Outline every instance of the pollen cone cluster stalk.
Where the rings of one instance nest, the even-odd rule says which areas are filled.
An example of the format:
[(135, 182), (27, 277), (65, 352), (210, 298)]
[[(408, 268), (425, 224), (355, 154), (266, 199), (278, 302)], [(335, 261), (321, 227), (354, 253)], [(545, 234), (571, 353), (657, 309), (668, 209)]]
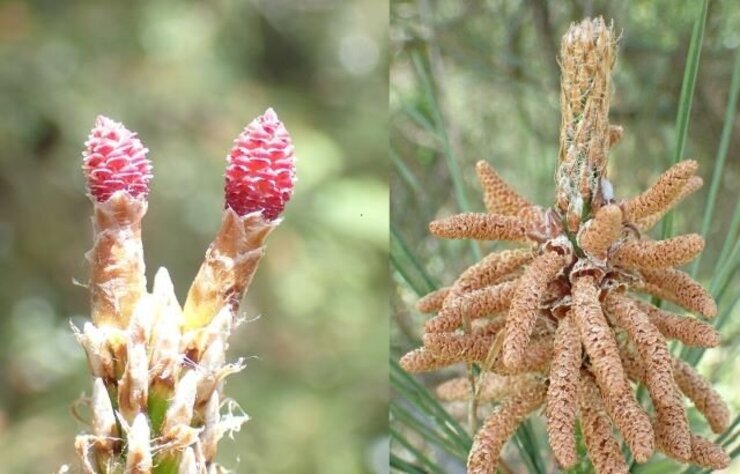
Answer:
[(94, 245), (87, 255), (90, 265), (91, 320), (73, 331), (87, 354), (92, 380), (92, 395), (85, 399), (91, 415), (85, 432), (77, 436), (75, 443), (82, 472), (88, 474), (217, 473), (226, 471), (214, 461), (220, 438), (239, 429), (249, 417), (223, 393), (225, 378), (244, 369), (244, 359), (229, 362), (226, 357), (229, 337), (240, 321), (239, 306), (264, 252), (265, 239), (281, 221), (277, 219), (291, 195), (295, 179), (293, 149), (288, 132), (271, 109), (243, 129), (227, 159), (226, 196), (221, 226), (191, 287), (184, 306), (178, 304), (167, 269), (158, 269), (150, 293), (147, 289), (141, 234), (142, 219), (146, 212), (152, 169), (147, 150), (133, 132), (105, 117), (99, 116), (83, 151), (83, 167), (93, 208)]
[[(562, 40), (561, 131), (554, 206), (546, 209), (533, 204), (510, 188), (486, 162), (479, 162), (476, 169), (484, 194), (486, 213), (463, 213), (431, 222), (429, 231), (441, 238), (510, 241), (522, 247), (491, 253), (463, 272), (451, 286), (427, 295), (418, 302), (419, 311), (436, 314), (425, 323), (424, 346), (405, 355), (400, 363), (408, 372), (425, 372), (460, 363), (478, 366), (480, 374), (451, 380), (439, 387), (438, 394), (443, 401), (468, 400), (474, 413), (478, 403), (495, 402), (491, 413), (477, 432), (468, 459), (469, 473), (495, 473), (503, 446), (523, 420), (540, 410), (545, 414), (550, 445), (559, 466), (566, 469), (578, 463), (576, 426), (579, 422), (588, 454), (598, 473), (625, 473), (629, 470), (620, 445), (626, 444), (637, 463), (645, 463), (657, 450), (681, 462), (718, 470), (729, 465), (729, 456), (718, 446), (690, 431), (684, 400), (691, 400), (716, 434), (727, 429), (730, 411), (707, 381), (669, 351), (666, 341), (672, 339), (690, 346), (711, 347), (719, 344), (719, 334), (702, 318), (715, 318), (718, 309), (711, 295), (679, 267), (701, 253), (705, 243), (698, 234), (683, 235), (665, 240), (653, 240), (644, 234), (676, 204), (701, 186), (696, 161), (684, 160), (663, 173), (648, 190), (632, 198), (617, 198), (606, 175), (607, 154), (622, 136), (622, 128), (608, 123), (612, 71), (616, 53), (614, 29), (599, 18), (572, 25)], [(673, 303), (696, 315), (675, 314), (642, 300), (650, 294)], [(637, 382), (645, 385), (656, 413), (651, 417), (635, 396)]]

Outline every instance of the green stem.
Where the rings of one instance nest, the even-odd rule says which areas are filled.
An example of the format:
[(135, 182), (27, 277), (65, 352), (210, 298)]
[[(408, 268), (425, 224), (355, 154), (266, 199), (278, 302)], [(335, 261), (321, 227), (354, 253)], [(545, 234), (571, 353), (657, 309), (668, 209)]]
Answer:
[[(707, 15), (709, 0), (703, 0), (701, 9), (694, 23), (683, 78), (676, 124), (676, 141), (672, 160), (673, 164), (677, 163), (684, 155), (690, 116), (696, 82)], [(673, 213), (669, 212), (663, 220), (661, 236), (665, 239), (672, 234), (673, 220)]]
[[(713, 174), (703, 218), (701, 230), (701, 235), (706, 239), (714, 212), (714, 208), (720, 184), (721, 183), (733, 128), (735, 121), (738, 93), (740, 86), (740, 48), (736, 51), (733, 72), (720, 142), (715, 161)], [(691, 272), (692, 277), (696, 277), (702, 257), (700, 253), (691, 268)]]
[[(449, 171), (454, 194), (459, 208), (462, 212), (466, 212), (470, 210), (470, 206), (465, 191), (462, 176), (457, 162), (454, 156), (450, 141), (446, 129), (446, 124), (439, 105), (435, 92), (432, 76), (428, 73), (420, 55), (416, 51), (412, 55), (412, 61), (432, 111), (437, 129), (437, 133), (442, 142), (446, 164)], [(480, 260), (481, 256), (481, 252), (477, 242), (470, 240), (471, 250), (476, 260)]]

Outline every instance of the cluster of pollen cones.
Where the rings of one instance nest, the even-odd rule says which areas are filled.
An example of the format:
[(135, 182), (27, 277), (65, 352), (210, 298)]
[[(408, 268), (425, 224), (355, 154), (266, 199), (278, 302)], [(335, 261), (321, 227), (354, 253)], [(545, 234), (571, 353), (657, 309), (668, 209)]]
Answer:
[[(503, 447), (524, 419), (543, 408), (550, 445), (560, 468), (570, 468), (578, 462), (576, 428), (578, 422), (591, 461), (598, 473), (628, 473), (620, 439), (626, 444), (638, 464), (647, 461), (657, 450), (678, 461), (716, 470), (728, 466), (729, 458), (722, 448), (691, 432), (683, 399), (689, 398), (716, 434), (727, 429), (730, 411), (707, 381), (669, 351), (666, 340), (677, 340), (688, 346), (711, 347), (719, 344), (719, 334), (703, 319), (662, 310), (637, 296), (652, 295), (710, 319), (718, 312), (712, 296), (686, 273), (676, 268), (692, 260), (703, 250), (704, 241), (698, 234), (683, 235), (665, 240), (653, 240), (644, 234), (681, 200), (702, 186), (694, 160), (681, 161), (662, 174), (648, 190), (630, 199), (617, 199), (605, 174), (608, 151), (622, 137), (622, 129), (607, 122), (616, 43), (612, 27), (599, 18), (573, 25), (563, 39), (561, 52), (563, 116), (555, 204), (547, 210), (535, 205), (511, 189), (486, 162), (479, 162), (476, 169), (484, 194), (486, 213), (463, 213), (431, 222), (430, 233), (443, 238), (517, 242), (523, 247), (491, 253), (462, 273), (452, 285), (429, 294), (418, 302), (419, 311), (437, 314), (425, 323), (423, 346), (403, 356), (400, 366), (414, 374), (461, 363), (478, 366), (480, 375), (452, 379), (437, 388), (441, 401), (469, 401), (475, 417), (477, 404), (496, 402), (476, 434), (468, 459), (469, 473), (495, 473)], [(646, 386), (655, 412), (651, 417), (635, 397), (637, 383)]]
[(224, 378), (245, 368), (243, 359), (226, 362), (229, 335), (239, 322), (238, 309), (263, 254), (265, 239), (280, 221), (276, 219), (291, 196), (295, 179), (293, 149), (289, 135), (271, 109), (244, 128), (227, 159), (225, 207), (222, 224), (189, 291), (184, 307), (178, 303), (168, 272), (163, 267), (157, 271), (151, 293), (147, 289), (140, 224), (147, 209), (152, 167), (141, 141), (123, 125), (99, 116), (83, 151), (83, 168), (93, 206), (94, 246), (87, 255), (90, 265), (91, 320), (81, 328), (73, 327), (76, 337), (86, 351), (93, 380), (92, 395), (82, 401), (89, 407), (88, 430), (77, 436), (75, 444), (82, 472), (89, 474), (125, 473), (130, 474), (166, 473), (193, 474), (227, 472), (215, 462), (219, 439), (236, 430), (248, 419), (235, 402), (224, 396)]

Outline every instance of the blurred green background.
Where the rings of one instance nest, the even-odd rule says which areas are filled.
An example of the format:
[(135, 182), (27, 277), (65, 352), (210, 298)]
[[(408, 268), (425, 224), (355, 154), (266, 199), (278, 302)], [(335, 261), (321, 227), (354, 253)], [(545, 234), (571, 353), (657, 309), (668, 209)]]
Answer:
[(234, 138), (250, 120), (272, 105), (292, 134), (298, 157), (298, 184), (282, 225), (269, 239), (268, 250), (243, 307), (248, 318), (261, 317), (241, 327), (232, 339), (230, 357), (249, 356), (247, 371), (230, 379), (226, 390), (252, 418), (233, 440), (222, 440), (220, 461), (235, 472), (296, 473), (363, 473), (387, 469), (387, 325), (382, 315), (387, 313), (388, 196), (387, 191), (387, 4), (373, 0), (157, 1), (0, 1), (0, 344), (0, 473), (48, 473), (73, 459), (73, 438), (82, 427), (68, 414), (68, 406), (89, 387), (86, 362), (69, 329), (70, 318), (79, 325), (87, 316), (87, 293), (73, 281), (85, 282), (88, 269), (82, 254), (91, 246), (90, 212), (80, 168), (82, 146), (97, 114), (105, 114), (138, 132), (156, 169), (143, 235), (149, 279), (160, 265), (169, 269), (182, 299), (220, 222), (224, 160)]
[[(645, 189), (674, 159), (677, 141), (677, 115), (692, 28), (702, 9), (702, 1), (642, 0), (625, 1), (463, 0), (391, 0), (390, 104), (391, 124), (391, 252), (393, 263), (391, 349), (394, 359), (420, 344), (423, 322), (428, 318), (413, 309), (419, 294), (449, 284), (475, 260), (474, 252), (488, 253), (494, 247), (484, 243), (478, 249), (466, 241), (446, 241), (430, 236), (426, 225), (433, 219), (466, 210), (483, 211), (482, 195), (474, 173), (474, 162), (485, 158), (523, 195), (544, 206), (552, 203), (560, 121), (558, 61), (560, 39), (571, 22), (600, 14), (612, 20), (621, 37), (615, 73), (611, 121), (625, 128), (624, 140), (610, 154), (609, 174), (618, 197), (631, 196)], [(737, 226), (740, 182), (740, 125), (729, 102), (733, 68), (740, 77), (740, 10), (735, 0), (714, 0), (709, 3), (684, 156), (698, 160), (705, 186), (676, 209), (672, 234), (701, 232), (712, 176), (719, 168), (713, 219), (707, 223), (707, 246), (698, 269), (698, 278), (719, 296), (723, 344), (702, 357), (699, 370), (714, 380), (715, 386), (731, 405), (734, 417), (740, 409), (740, 366), (735, 362), (740, 354), (740, 318), (738, 302), (740, 286)], [(397, 419), (390, 426), (446, 472), (462, 472), (463, 460), (453, 458), (408, 424)], [(539, 440), (539, 455), (551, 473), (555, 470), (540, 421), (533, 425)], [(417, 417), (422, 425), (429, 423), (416, 403), (393, 392), (392, 401)], [(461, 372), (454, 369), (415, 377), (428, 388)], [(651, 464), (637, 472), (682, 472), (676, 465), (656, 457)], [(511, 442), (505, 455), (516, 473), (526, 470)], [(391, 450), (405, 460), (414, 460), (413, 452), (394, 442)], [(727, 154), (723, 169), (717, 159), (724, 128)], [(691, 418), (697, 430), (706, 432), (705, 424), (692, 409)], [(731, 448), (737, 447), (737, 433), (733, 432)], [(651, 234), (661, 236), (660, 223)], [(730, 471), (740, 472), (737, 460)]]

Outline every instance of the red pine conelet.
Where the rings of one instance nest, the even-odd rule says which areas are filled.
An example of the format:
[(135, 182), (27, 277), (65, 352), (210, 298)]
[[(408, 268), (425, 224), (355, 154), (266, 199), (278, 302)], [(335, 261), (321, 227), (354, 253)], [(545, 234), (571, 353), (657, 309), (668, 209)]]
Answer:
[(129, 130), (122, 124), (101, 115), (96, 118), (95, 125), (85, 143), (86, 149), (83, 153), (83, 171), (86, 177), (90, 195), (100, 202), (106, 202), (116, 191), (124, 191), (134, 198), (146, 198), (150, 189), (149, 184), (152, 178), (152, 166), (146, 155), (148, 151), (134, 133)]
[(294, 149), (290, 135), (271, 107), (263, 115), (253, 120), (234, 141), (235, 144), (227, 158), (228, 163), (225, 175), (225, 192), (226, 206), (231, 208), (240, 216), (260, 210), (266, 220), (274, 220), (281, 214), (287, 202), (291, 198), (295, 181), (295, 166)]

